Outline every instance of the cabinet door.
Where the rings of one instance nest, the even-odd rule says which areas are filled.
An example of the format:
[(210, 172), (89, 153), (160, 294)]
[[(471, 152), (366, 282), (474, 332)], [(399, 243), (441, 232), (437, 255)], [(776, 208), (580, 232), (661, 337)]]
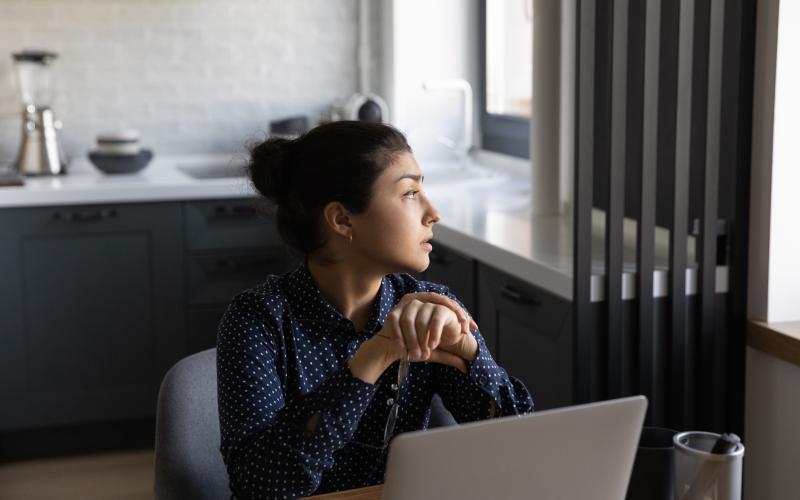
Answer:
[(258, 247), (275, 244), (278, 235), (274, 215), (274, 207), (251, 198), (241, 199), (192, 201), (184, 203), (185, 211), (184, 227), (186, 238), (186, 248), (191, 251), (230, 248)]
[(243, 252), (200, 254), (193, 254), (186, 256), (187, 282), (187, 340), (188, 354), (216, 346), (216, 333), (219, 320), (233, 297), (239, 293), (264, 282), (270, 274), (282, 274), (297, 267), (298, 261), (287, 253), (283, 247), (274, 246)]
[(187, 345), (189, 353), (195, 353), (210, 348), (216, 347), (217, 341), (217, 332), (219, 323), (228, 306), (226, 305), (216, 305), (204, 307), (192, 307), (187, 310), (187, 316), (186, 320), (187, 330)]
[(263, 282), (272, 274), (282, 274), (295, 268), (299, 263), (281, 247), (273, 246), (253, 251), (205, 254), (194, 254), (186, 256), (187, 280), (187, 303), (191, 305), (228, 304), (233, 296)]
[(479, 320), (476, 301), (475, 282), (475, 261), (440, 243), (433, 241), (434, 250), (430, 254), (430, 266), (426, 271), (420, 274), (419, 279), (446, 285), (464, 304), (477, 321)]
[(0, 381), (0, 428), (11, 429), (154, 415), (159, 382), (168, 368), (183, 355), (181, 208), (176, 204), (85, 206), (11, 209), (0, 212), (0, 273), (4, 278), (0, 285), (3, 313), (0, 317)]
[(540, 410), (569, 405), (573, 400), (573, 347), (570, 314), (571, 304), (565, 300), (552, 294), (483, 264), (478, 264), (479, 302), (481, 321), (481, 329), (495, 358), (510, 374), (522, 380), (533, 396), (536, 409)]

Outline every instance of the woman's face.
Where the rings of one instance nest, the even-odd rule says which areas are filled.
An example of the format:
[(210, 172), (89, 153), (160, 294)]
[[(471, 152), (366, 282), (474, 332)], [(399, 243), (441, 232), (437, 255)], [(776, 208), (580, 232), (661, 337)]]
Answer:
[(364, 256), (389, 273), (400, 272), (421, 272), (428, 268), (433, 225), (439, 221), (439, 214), (423, 191), (423, 174), (412, 153), (403, 153), (379, 176), (374, 185), (369, 206), (365, 212), (353, 216), (353, 244)]

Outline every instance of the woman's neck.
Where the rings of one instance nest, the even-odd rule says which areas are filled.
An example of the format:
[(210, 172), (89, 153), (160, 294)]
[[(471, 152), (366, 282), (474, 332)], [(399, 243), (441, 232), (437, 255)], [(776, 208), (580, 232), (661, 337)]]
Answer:
[(308, 259), (307, 266), (314, 281), (325, 299), (332, 305), (345, 317), (352, 321), (357, 332), (365, 327), (368, 320), (372, 305), (380, 289), (383, 276), (379, 274), (359, 271), (344, 263), (327, 264)]

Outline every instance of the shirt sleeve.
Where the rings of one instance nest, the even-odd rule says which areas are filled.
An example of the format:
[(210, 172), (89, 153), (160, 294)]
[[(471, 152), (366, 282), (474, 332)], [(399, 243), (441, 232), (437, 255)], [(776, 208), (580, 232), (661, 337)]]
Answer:
[[(533, 400), (525, 385), (518, 379), (510, 375), (495, 362), (479, 330), (475, 329), (471, 332), (478, 344), (478, 352), (474, 361), (468, 364), (468, 370), (466, 375), (453, 367), (440, 364), (432, 364), (434, 391), (439, 394), (445, 407), (459, 423), (533, 412)], [(445, 290), (446, 295), (457, 302), (467, 311), (463, 304), (451, 291)]]
[(231, 489), (238, 498), (293, 498), (311, 494), (318, 488), (324, 471), (334, 467), (333, 454), (350, 440), (378, 387), (354, 377), (346, 364), (311, 392), (286, 400), (279, 359), (277, 328), (259, 305), (256, 299), (243, 293), (236, 297), (221, 320), (218, 333), (217, 373), (222, 455), (228, 471)]

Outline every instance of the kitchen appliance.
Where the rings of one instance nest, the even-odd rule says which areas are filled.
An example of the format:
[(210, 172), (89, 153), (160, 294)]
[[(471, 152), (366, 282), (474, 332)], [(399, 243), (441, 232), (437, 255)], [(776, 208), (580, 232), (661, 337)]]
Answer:
[(308, 118), (304, 115), (296, 115), (272, 121), (270, 121), (270, 137), (280, 137), (288, 139), (294, 139), (303, 134), (309, 129), (308, 122)]
[(370, 92), (364, 93), (358, 92), (353, 94), (344, 101), (336, 104), (331, 107), (322, 115), (321, 120), (322, 123), (341, 120), (355, 120), (382, 123), (387, 123), (389, 120), (389, 113), (387, 103), (379, 96)]
[(324, 123), (341, 120), (355, 120), (382, 123), (389, 123), (389, 109), (385, 100), (371, 91), (370, 74), (370, 60), (371, 56), (370, 37), (370, 30), (374, 28), (370, 11), (372, 4), (371, 0), (359, 0), (358, 11), (358, 23), (357, 56), (356, 64), (358, 76), (358, 83), (357, 92), (351, 95), (343, 101), (337, 102), (322, 113), (319, 123)]
[(26, 50), (12, 54), (16, 71), (21, 101), (23, 105), (22, 116), (22, 137), (15, 168), (20, 174), (32, 176), (65, 174), (67, 163), (59, 139), (59, 131), (62, 125), (50, 107), (55, 93), (51, 63), (57, 58), (57, 53), (41, 50)]

